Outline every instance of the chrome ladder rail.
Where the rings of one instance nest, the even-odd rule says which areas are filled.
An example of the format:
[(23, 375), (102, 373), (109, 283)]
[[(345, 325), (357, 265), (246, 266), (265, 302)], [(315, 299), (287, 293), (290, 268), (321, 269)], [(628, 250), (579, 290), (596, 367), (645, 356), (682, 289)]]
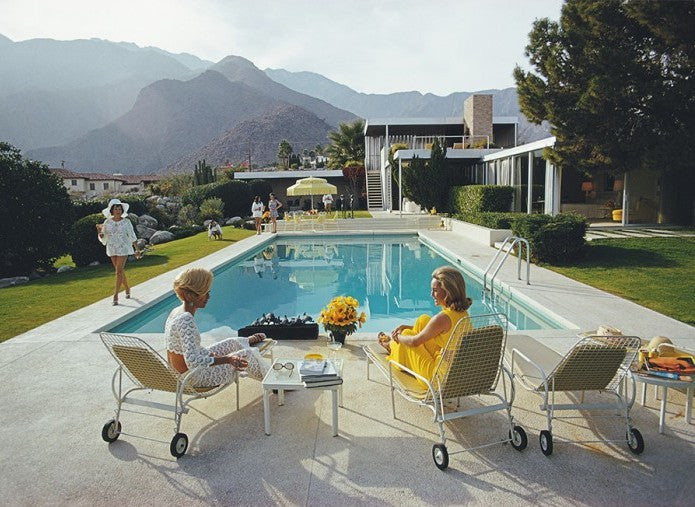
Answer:
[[(489, 280), (490, 284), (490, 299), (494, 302), (494, 280), (513, 248), (518, 244), (524, 244), (526, 248), (527, 275), (526, 280), (527, 285), (530, 285), (530, 247), (529, 242), (525, 238), (514, 236), (508, 236), (486, 268), (483, 277), (483, 297), (488, 292), (488, 275), (493, 266), (505, 248), (509, 244), (504, 255), (498, 263)], [(518, 257), (517, 274), (518, 279), (521, 280), (521, 264), (522, 258), (521, 253)]]

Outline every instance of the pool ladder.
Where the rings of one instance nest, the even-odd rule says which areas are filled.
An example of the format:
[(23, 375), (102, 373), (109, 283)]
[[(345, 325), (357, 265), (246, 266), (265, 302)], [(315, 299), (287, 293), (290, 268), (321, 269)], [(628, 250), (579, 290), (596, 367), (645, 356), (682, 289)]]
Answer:
[[(526, 249), (526, 261), (527, 265), (526, 282), (528, 286), (530, 283), (530, 247), (529, 242), (525, 238), (514, 236), (508, 236), (486, 268), (483, 277), (483, 296), (484, 298), (489, 290), (490, 300), (494, 302), (494, 281), (496, 276), (512, 250), (518, 245), (525, 245)], [(520, 251), (518, 256), (517, 275), (518, 279), (521, 280), (521, 268), (522, 256)], [(497, 261), (496, 266), (489, 280), (489, 289), (488, 288), (488, 275)], [(503, 257), (497, 262), (500, 255), (503, 251), (505, 252)]]

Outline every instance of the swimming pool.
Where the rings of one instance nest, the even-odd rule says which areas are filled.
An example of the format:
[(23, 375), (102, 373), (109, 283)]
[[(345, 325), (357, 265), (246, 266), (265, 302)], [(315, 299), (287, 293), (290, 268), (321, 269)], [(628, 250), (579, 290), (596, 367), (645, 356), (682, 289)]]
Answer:
[[(504, 301), (495, 307), (481, 300), (482, 289), (478, 275), (447, 258), (412, 235), (388, 235), (383, 237), (365, 236), (334, 236), (279, 238), (272, 244), (252, 252), (240, 261), (231, 262), (215, 270), (215, 277), (208, 306), (195, 314), (201, 332), (225, 325), (235, 329), (248, 325), (265, 312), (290, 317), (306, 313), (315, 319), (329, 300), (337, 295), (351, 295), (359, 301), (361, 310), (367, 314), (367, 323), (358, 331), (369, 332), (392, 329), (399, 324), (412, 321), (421, 313), (437, 313), (430, 294), (430, 275), (435, 268), (445, 264), (455, 265), (464, 274), (468, 295), (474, 300), (470, 315), (500, 311), (507, 314), (512, 329), (543, 329), (563, 327), (550, 316), (512, 301)], [(113, 332), (162, 333), (167, 314), (180, 303), (174, 294), (130, 319), (111, 328)]]

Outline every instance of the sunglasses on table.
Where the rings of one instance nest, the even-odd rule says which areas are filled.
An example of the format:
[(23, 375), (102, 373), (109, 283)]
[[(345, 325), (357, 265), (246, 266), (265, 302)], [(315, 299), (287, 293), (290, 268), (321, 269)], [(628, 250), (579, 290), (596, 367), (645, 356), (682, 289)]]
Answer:
[(290, 371), (290, 377), (292, 373), (294, 368), (294, 363), (290, 362), (283, 363), (279, 362), (277, 362), (272, 365), (273, 370), (274, 370), (278, 372), (284, 369), (286, 369)]

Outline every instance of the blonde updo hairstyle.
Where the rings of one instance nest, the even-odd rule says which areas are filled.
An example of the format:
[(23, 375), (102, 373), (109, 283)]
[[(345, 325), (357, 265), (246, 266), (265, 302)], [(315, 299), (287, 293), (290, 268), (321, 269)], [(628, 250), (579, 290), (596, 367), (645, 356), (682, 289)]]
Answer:
[(179, 273), (175, 280), (173, 285), (175, 293), (181, 301), (190, 302), (191, 297), (199, 297), (210, 291), (213, 279), (213, 274), (209, 270), (201, 268), (190, 268)]
[(462, 311), (467, 310), (472, 304), (472, 300), (466, 296), (466, 288), (464, 279), (461, 273), (453, 267), (449, 266), (443, 266), (434, 270), (432, 274), (432, 279), (437, 280), (445, 294), (444, 300), (447, 307), (456, 311)]

